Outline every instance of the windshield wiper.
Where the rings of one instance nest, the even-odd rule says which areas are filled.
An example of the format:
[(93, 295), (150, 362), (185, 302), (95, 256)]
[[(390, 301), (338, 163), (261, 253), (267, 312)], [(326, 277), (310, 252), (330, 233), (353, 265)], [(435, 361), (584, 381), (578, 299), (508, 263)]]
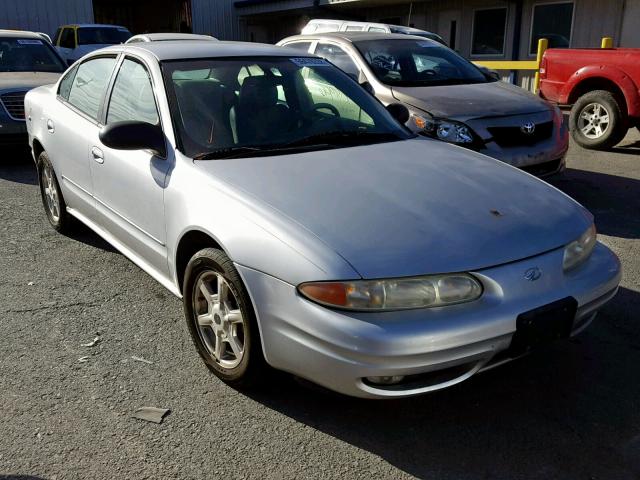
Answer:
[[(331, 144), (335, 146), (356, 145), (389, 141), (400, 140), (398, 135), (388, 132), (349, 131), (340, 130), (324, 132), (290, 142), (284, 145), (289, 147), (307, 145), (313, 145), (319, 142)], [(373, 142), (368, 142), (369, 139)]]
[(316, 143), (309, 145), (292, 145), (288, 144), (278, 145), (250, 146), (243, 146), (222, 148), (208, 152), (201, 153), (194, 156), (194, 160), (232, 159), (234, 158), (251, 157), (267, 156), (275, 154), (284, 154), (310, 150), (321, 148), (334, 148), (334, 146), (324, 143)]

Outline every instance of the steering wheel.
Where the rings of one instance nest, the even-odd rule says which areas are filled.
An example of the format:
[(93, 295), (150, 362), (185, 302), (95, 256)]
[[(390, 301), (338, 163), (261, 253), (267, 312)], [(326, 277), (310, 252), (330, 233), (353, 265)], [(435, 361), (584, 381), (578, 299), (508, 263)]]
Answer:
[(317, 111), (322, 109), (326, 109), (330, 111), (335, 117), (340, 118), (341, 116), (338, 110), (334, 105), (327, 103), (318, 103), (313, 106), (312, 111)]

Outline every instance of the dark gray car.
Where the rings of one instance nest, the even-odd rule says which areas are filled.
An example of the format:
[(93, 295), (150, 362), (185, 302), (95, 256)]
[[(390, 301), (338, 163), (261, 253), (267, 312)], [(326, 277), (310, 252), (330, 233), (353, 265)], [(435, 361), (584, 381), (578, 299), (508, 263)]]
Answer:
[(278, 45), (296, 48), (326, 58), (362, 84), (366, 84), (384, 105), (399, 101), (408, 107), (411, 114), (407, 126), (418, 133), (469, 148), (493, 157), (540, 176), (555, 174), (564, 169), (564, 159), (568, 146), (568, 132), (562, 121), (562, 115), (558, 108), (523, 89), (499, 80), (441, 44), (421, 37), (396, 34), (341, 32), (312, 35), (300, 35), (283, 39)]
[(55, 83), (65, 68), (64, 63), (51, 45), (40, 34), (31, 32), (0, 30), (0, 146), (28, 145), (28, 137), (25, 122), (24, 96), (31, 89), (42, 85)]

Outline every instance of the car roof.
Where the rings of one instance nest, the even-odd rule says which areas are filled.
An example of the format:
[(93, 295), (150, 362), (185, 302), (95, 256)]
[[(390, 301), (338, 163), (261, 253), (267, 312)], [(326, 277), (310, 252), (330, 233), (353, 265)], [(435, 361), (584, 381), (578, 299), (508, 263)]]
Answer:
[(160, 41), (183, 40), (208, 40), (206, 41), (218, 40), (213, 37), (208, 35), (204, 35), (185, 33), (147, 33), (145, 34), (140, 34), (132, 36), (127, 42), (131, 42), (132, 39), (145, 39), (149, 41)]
[(115, 45), (98, 51), (102, 53), (111, 51), (116, 52), (145, 52), (152, 55), (159, 61), (212, 58), (260, 56), (305, 57), (312, 56), (296, 50), (267, 44), (244, 42), (197, 40), (186, 42), (182, 40), (175, 41), (143, 42)]
[(95, 28), (93, 27), (105, 28), (126, 29), (126, 27), (120, 25), (104, 24), (92, 24), (85, 23), (81, 24), (71, 24), (61, 25), (59, 28), (73, 27), (78, 28), (84, 28), (88, 27)]
[(29, 31), (11, 30), (0, 29), (0, 36), (6, 37), (25, 38), (42, 39), (41, 33)]
[(436, 45), (440, 45), (439, 43), (421, 36), (394, 33), (374, 32), (327, 32), (323, 33), (318, 33), (302, 34), (288, 37), (280, 41), (279, 43), (286, 41), (298, 40), (331, 39), (351, 43), (359, 41), (378, 40), (408, 40), (432, 41)]

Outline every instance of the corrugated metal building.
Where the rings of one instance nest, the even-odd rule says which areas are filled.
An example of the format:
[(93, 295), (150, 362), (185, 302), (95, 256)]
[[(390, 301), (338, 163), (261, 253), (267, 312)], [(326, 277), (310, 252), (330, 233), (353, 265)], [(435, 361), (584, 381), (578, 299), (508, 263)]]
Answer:
[(60, 25), (79, 23), (112, 23), (126, 26), (134, 33), (158, 31), (167, 31), (192, 30), (197, 33), (207, 33), (222, 39), (240, 39), (244, 37), (233, 0), (0, 0), (0, 28), (41, 31), (52, 36)]

